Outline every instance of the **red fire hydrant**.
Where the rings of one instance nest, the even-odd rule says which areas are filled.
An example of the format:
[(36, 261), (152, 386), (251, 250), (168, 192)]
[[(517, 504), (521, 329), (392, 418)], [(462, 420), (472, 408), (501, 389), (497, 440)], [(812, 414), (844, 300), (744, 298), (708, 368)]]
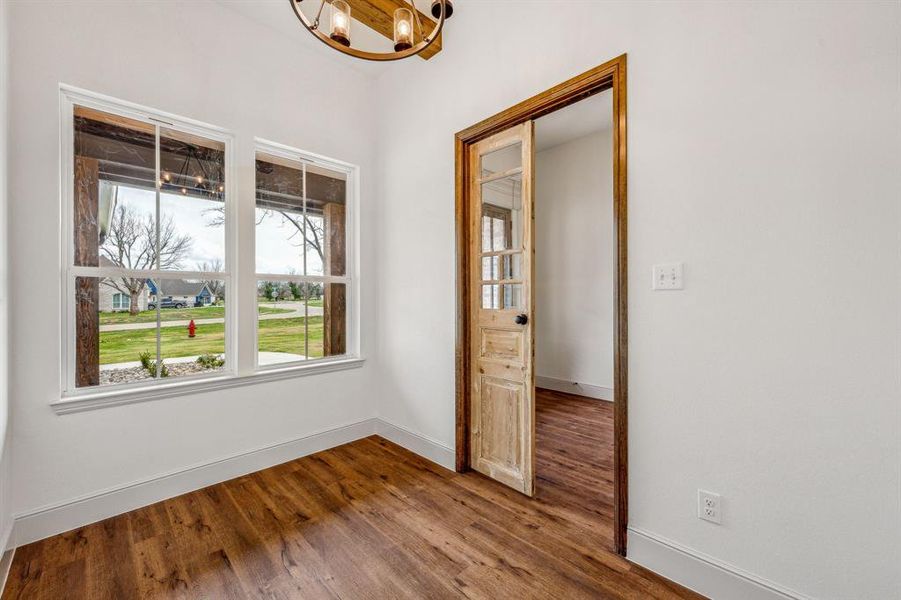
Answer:
[(195, 336), (196, 326), (193, 319), (189, 322), (188, 328), (189, 338), (194, 338)]

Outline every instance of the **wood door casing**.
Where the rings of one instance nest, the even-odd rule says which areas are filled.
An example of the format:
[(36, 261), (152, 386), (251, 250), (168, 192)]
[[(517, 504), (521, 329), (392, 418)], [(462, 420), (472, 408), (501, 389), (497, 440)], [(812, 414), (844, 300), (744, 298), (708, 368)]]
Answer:
[[(471, 326), (471, 388), (470, 459), (472, 468), (529, 496), (534, 495), (534, 467), (535, 445), (533, 290), (532, 281), (534, 274), (533, 245), (534, 216), (533, 207), (533, 123), (528, 121), (476, 143), (470, 148), (470, 242)], [(504, 165), (501, 159), (496, 171), (485, 168), (486, 158), (504, 152), (508, 161), (519, 148), (518, 164)], [(509, 207), (498, 206), (509, 189)], [(498, 218), (504, 223), (499, 229), (490, 223)], [(526, 323), (516, 323), (518, 315), (526, 315)]]
[(470, 164), (469, 157), (472, 146), (485, 138), (526, 121), (534, 120), (595, 94), (608, 90), (613, 92), (614, 182), (614, 211), (617, 273), (616, 278), (614, 408), (614, 543), (617, 554), (627, 555), (628, 502), (628, 369), (628, 221), (627, 82), (627, 56), (623, 54), (518, 103), (456, 133), (454, 141), (455, 169), (456, 271), (457, 276), (456, 297), (457, 318), (455, 364), (456, 409), (455, 414), (455, 468), (459, 473), (471, 469), (470, 429), (472, 409), (472, 329), (471, 300), (476, 291), (472, 286), (470, 272), (474, 267), (470, 250), (471, 232)]

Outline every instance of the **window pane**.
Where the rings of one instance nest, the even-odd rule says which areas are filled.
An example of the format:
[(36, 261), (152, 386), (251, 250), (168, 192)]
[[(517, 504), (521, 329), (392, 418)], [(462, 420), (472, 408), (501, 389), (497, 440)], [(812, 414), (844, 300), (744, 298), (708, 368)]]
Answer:
[(486, 281), (521, 279), (521, 254), (516, 254), (498, 255), (486, 256), (482, 257), (482, 279)]
[(505, 309), (522, 309), (523, 305), (522, 298), (522, 284), (506, 284), (501, 287), (502, 298), (501, 303)]
[(521, 175), (517, 174), (482, 184), (481, 189), (482, 211), (482, 238), (481, 247), (484, 252), (518, 249), (522, 247), (523, 211), (521, 196)]
[[(107, 278), (79, 277), (75, 279), (74, 293), (75, 311), (75, 387), (85, 387), (134, 382), (152, 378), (141, 366), (141, 356), (145, 353), (156, 358), (155, 313), (147, 319), (147, 289), (138, 287), (133, 295), (129, 290), (130, 280)], [(118, 294), (121, 303), (130, 303), (133, 298), (135, 317), (130, 316), (128, 304), (122, 310), (114, 309), (114, 298)], [(149, 329), (133, 329), (129, 324), (139, 321), (143, 316)]]
[(222, 282), (193, 279), (167, 278), (149, 282), (149, 308), (159, 308), (160, 354), (163, 367), (159, 369), (158, 378), (169, 378), (201, 374), (224, 369), (225, 352), (225, 307), (222, 300), (212, 291), (222, 286)]
[(257, 194), (256, 203), (257, 273), (309, 275), (346, 275), (346, 175), (340, 172), (258, 152), (256, 164)]
[(481, 157), (481, 177), (489, 177), (498, 173), (502, 173), (522, 166), (522, 144), (518, 142), (516, 143), (493, 151), (486, 154)]
[(310, 357), (316, 357), (340, 356), (347, 354), (347, 321), (348, 309), (347, 286), (342, 283), (330, 283), (324, 285), (321, 316), (317, 316), (314, 311), (316, 300), (310, 299)]
[(116, 266), (139, 269), (150, 268), (154, 257), (153, 248), (156, 212), (155, 187), (155, 134), (153, 125), (91, 109), (76, 106), (74, 110), (73, 221), (74, 266)]
[(161, 127), (160, 135), (160, 211), (158, 260), (160, 270), (222, 271), (225, 257), (224, 201), (225, 197), (224, 162), (224, 143)]
[(258, 365), (264, 366), (307, 360), (307, 329), (305, 300), (306, 292), (304, 283), (291, 282), (259, 281), (258, 286)]
[(488, 285), (482, 285), (482, 309), (499, 309), (500, 286), (496, 284), (490, 284)]
[(306, 230), (303, 211), (303, 166), (300, 162), (264, 154), (258, 152), (256, 160), (256, 270), (260, 273), (285, 274), (304, 274), (303, 253)]
[(499, 265), (501, 256), (488, 256), (482, 258), (482, 280), (494, 280), (499, 279)]
[(347, 215), (346, 206), (347, 187), (346, 182), (346, 174), (340, 172), (312, 165), (307, 167), (307, 185), (306, 208), (307, 224), (306, 247), (306, 275), (346, 276)]

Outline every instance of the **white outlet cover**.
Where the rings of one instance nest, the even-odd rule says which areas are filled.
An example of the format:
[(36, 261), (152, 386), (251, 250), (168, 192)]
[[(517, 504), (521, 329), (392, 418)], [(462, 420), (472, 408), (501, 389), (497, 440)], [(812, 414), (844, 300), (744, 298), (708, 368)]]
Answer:
[(652, 273), (652, 290), (680, 290), (684, 289), (683, 274), (683, 263), (678, 263), (658, 264), (653, 266)]
[(722, 524), (722, 500), (720, 495), (715, 493), (699, 489), (698, 492), (698, 518), (707, 521), (717, 524)]

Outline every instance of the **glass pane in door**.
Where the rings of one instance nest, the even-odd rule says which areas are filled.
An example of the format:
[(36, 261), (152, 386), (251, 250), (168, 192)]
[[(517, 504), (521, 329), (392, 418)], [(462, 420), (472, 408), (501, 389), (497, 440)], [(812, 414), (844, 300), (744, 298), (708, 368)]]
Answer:
[(484, 179), (505, 172), (522, 167), (522, 144), (518, 142), (517, 143), (497, 149), (482, 155), (481, 159), (480, 172), (479, 177)]
[(491, 281), (508, 280), (521, 280), (521, 253), (514, 254), (494, 255), (482, 256), (482, 280), (487, 282)]
[(523, 221), (522, 217), (523, 209), (521, 195), (522, 187), (521, 174), (516, 174), (481, 184), (482, 212), (481, 232), (482, 236), (481, 247), (483, 252), (497, 252), (507, 250), (520, 250), (522, 246)]

